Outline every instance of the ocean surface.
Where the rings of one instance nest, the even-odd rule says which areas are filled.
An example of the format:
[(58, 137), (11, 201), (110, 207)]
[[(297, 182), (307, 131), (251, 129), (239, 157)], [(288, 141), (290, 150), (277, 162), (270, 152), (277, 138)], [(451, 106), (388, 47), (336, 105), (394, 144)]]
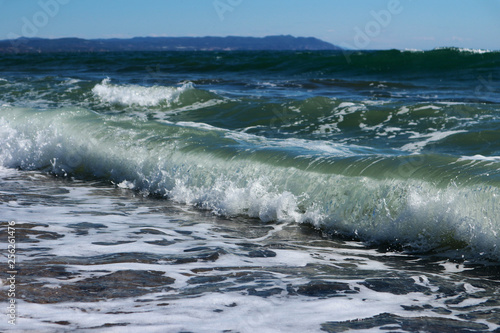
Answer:
[(449, 48), (427, 51), (231, 52), (156, 52), (0, 55), (0, 243), (7, 244), (8, 236), (15, 236), (15, 282), (16, 326), (8, 322), (8, 247), (2, 249), (1, 328), (41, 332), (87, 331), (112, 332), (473, 332), (500, 331), (500, 52)]

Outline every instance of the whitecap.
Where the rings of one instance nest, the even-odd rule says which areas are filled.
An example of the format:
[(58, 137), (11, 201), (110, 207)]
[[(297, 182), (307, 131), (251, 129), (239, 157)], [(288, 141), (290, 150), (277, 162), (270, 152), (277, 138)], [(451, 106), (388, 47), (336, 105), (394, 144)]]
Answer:
[(136, 85), (119, 85), (111, 84), (109, 78), (105, 78), (101, 83), (96, 85), (92, 90), (94, 95), (104, 102), (126, 105), (153, 106), (157, 106), (161, 103), (167, 103), (169, 106), (171, 102), (176, 102), (182, 93), (186, 91), (194, 88), (193, 83), (188, 82), (179, 87), (171, 87), (157, 86), (147, 87)]

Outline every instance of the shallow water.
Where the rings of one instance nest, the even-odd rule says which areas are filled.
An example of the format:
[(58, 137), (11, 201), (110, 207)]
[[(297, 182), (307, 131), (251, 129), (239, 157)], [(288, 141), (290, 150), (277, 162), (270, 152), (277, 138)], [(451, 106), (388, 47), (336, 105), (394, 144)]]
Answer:
[[(90, 330), (168, 332), (242, 332), (325, 331), (334, 332), (380, 328), (386, 331), (478, 331), (492, 331), (500, 326), (498, 286), (500, 271), (498, 265), (473, 263), (429, 255), (410, 255), (377, 248), (368, 248), (359, 242), (334, 238), (305, 225), (294, 223), (268, 223), (244, 217), (222, 218), (206, 212), (103, 183), (61, 179), (43, 173), (2, 170), (1, 181), (2, 238), (6, 238), (6, 221), (16, 221), (18, 315), (16, 329), (43, 331)], [(4, 291), (0, 296), (4, 303), (7, 297)], [(9, 327), (4, 320), (0, 325), (5, 329)]]

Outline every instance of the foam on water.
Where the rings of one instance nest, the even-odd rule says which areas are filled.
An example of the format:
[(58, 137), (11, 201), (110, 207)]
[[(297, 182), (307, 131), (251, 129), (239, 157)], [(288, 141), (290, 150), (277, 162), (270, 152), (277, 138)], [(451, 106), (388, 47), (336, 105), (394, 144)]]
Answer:
[[(496, 285), (469, 278), (448, 261), (434, 263), (429, 271), (423, 270), (424, 264), (400, 254), (383, 253), (354, 242), (337, 242), (313, 235), (303, 235), (293, 223), (265, 224), (237, 219), (230, 220), (213, 218), (182, 206), (134, 195), (129, 191), (102, 185), (96, 186), (87, 182), (63, 181), (33, 172), (14, 171), (8, 177), (0, 176), (3, 187), (18, 205), (0, 200), (4, 219), (15, 220), (17, 230), (25, 235), (17, 241), (22, 246), (16, 255), (24, 278), (18, 282), (18, 314), (17, 329), (44, 331), (70, 330), (131, 331), (157, 332), (172, 331), (221, 332), (227, 330), (246, 332), (321, 332), (322, 324), (329, 322), (347, 324), (387, 314), (408, 319), (425, 317), (427, 330), (433, 319), (450, 321), (457, 324), (462, 316), (490, 310), (490, 294)], [(476, 320), (485, 329), (495, 330), (499, 326), (490, 321)], [(367, 327), (388, 326), (383, 319)], [(8, 329), (4, 320), (0, 328)]]
[(420, 134), (416, 133), (409, 138), (413, 139), (420, 138), (425, 138), (424, 140), (410, 143), (406, 144), (399, 149), (414, 152), (418, 152), (430, 143), (436, 142), (443, 139), (456, 134), (461, 133), (466, 133), (466, 130), (454, 130), (452, 131), (437, 131), (432, 133), (426, 134)]
[(149, 106), (157, 106), (161, 103), (168, 105), (171, 103), (178, 101), (181, 94), (186, 91), (194, 88), (192, 83), (188, 82), (179, 87), (165, 87), (159, 86), (147, 87), (136, 85), (117, 85), (110, 83), (110, 79), (107, 78), (93, 88), (92, 91), (94, 95), (103, 101), (109, 103), (115, 103), (130, 106), (128, 105)]
[[(35, 331), (259, 332), (424, 331), (494, 331), (498, 329), (500, 241), (500, 166), (498, 101), (495, 78), (499, 72), (499, 53), (454, 48), (419, 52), (389, 51), (358, 51), (347, 54), (343, 52), (167, 52), (2, 55), (0, 87), (0, 236), (6, 237), (8, 221), (16, 222), (18, 330)], [(1, 271), (0, 302), (7, 302), (7, 273)], [(6, 320), (0, 322), (0, 331), (9, 330)]]
[[(380, 170), (386, 170), (388, 158), (382, 155), (355, 155), (353, 148), (339, 149), (335, 146), (322, 148), (310, 147), (306, 141), (286, 140), (270, 149), (265, 140), (257, 145), (254, 141), (256, 136), (240, 133), (236, 142), (228, 133), (208, 125), (178, 124), (153, 124), (139, 120), (131, 121), (119, 116), (100, 116), (82, 109), (41, 111), (12, 108), (3, 110), (0, 126), (0, 137), (4, 144), (0, 150), (0, 161), (2, 166), (47, 170), (58, 175), (75, 175), (108, 180), (127, 188), (167, 197), (179, 202), (199, 207), (223, 216), (245, 215), (259, 218), (263, 221), (294, 222), (307, 222), (330, 232), (355, 237), (368, 242), (400, 244), (414, 250), (423, 251), (443, 247), (461, 247), (495, 258), (500, 258), (500, 241), (496, 232), (499, 228), (500, 191), (497, 187), (479, 182), (457, 186), (454, 182), (439, 186), (420, 178), (396, 178), (396, 168), (390, 178), (380, 177)], [(344, 159), (350, 162), (346, 169), (339, 165)]]
[(477, 155), (471, 156), (463, 156), (459, 159), (466, 161), (466, 160), (481, 161), (489, 161), (496, 162), (500, 161), (500, 156), (485, 156), (478, 154)]

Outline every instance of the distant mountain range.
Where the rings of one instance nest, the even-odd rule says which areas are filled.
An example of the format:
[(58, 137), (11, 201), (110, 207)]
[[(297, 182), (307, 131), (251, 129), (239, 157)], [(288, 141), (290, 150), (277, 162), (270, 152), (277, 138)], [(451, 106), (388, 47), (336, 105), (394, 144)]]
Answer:
[(238, 37), (234, 36), (224, 37), (137, 37), (129, 39), (93, 39), (67, 38), (53, 39), (31, 38), (21, 38), (13, 40), (0, 40), (0, 53), (31, 53), (54, 52), (102, 52), (125, 51), (222, 51), (249, 50), (340, 50), (340, 47), (312, 37), (295, 37), (287, 35), (285, 36), (249, 37)]

